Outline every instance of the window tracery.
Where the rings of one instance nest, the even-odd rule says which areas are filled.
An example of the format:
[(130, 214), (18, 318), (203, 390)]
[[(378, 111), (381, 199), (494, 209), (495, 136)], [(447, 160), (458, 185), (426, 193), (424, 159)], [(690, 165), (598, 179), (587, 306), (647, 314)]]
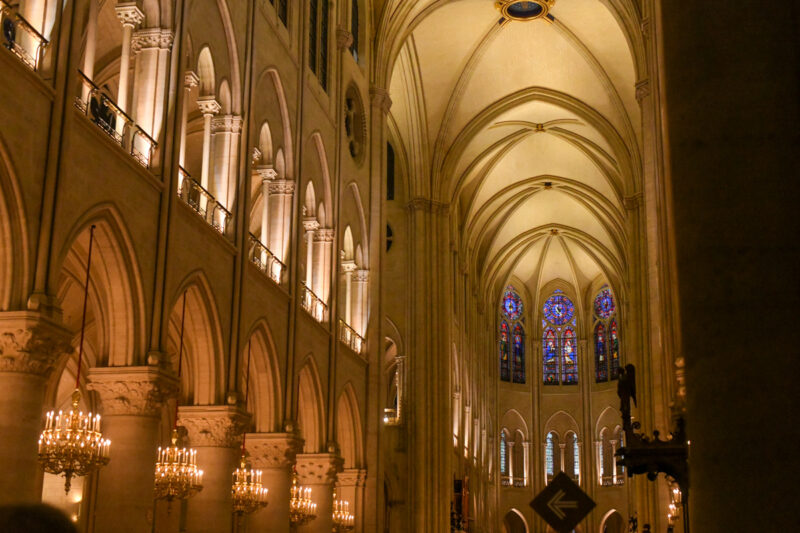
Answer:
[(524, 310), (522, 300), (513, 286), (508, 286), (505, 290), (501, 304), (501, 319), (499, 337), (500, 377), (502, 381), (525, 384), (525, 349)]
[(557, 290), (544, 302), (542, 323), (543, 331), (542, 337), (543, 353), (543, 384), (548, 385), (572, 385), (578, 383), (578, 349), (576, 333), (577, 321), (574, 304), (561, 290)]
[(618, 379), (620, 362), (619, 343), (619, 329), (616, 317), (617, 306), (613, 294), (608, 286), (604, 285), (597, 294), (593, 303), (595, 325), (594, 330), (595, 378), (598, 383)]

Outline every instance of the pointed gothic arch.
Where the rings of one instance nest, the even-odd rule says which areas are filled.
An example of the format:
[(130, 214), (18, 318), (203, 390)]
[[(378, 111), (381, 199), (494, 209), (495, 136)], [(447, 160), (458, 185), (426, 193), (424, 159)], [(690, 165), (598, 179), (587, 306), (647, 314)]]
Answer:
[(347, 383), (343, 389), (337, 402), (336, 419), (336, 440), (339, 445), (340, 454), (344, 461), (343, 468), (348, 469), (361, 468), (363, 464), (363, 432), (357, 396), (352, 383)]
[(316, 364), (312, 355), (309, 355), (298, 374), (297, 381), (297, 423), (304, 442), (303, 453), (317, 453), (322, 451), (325, 443), (324, 403), (322, 393), (322, 388)]
[(21, 196), (21, 191), (8, 150), (0, 135), (0, 312), (15, 307), (21, 307), (25, 289), (29, 285), (30, 273), (30, 255), (27, 222)]
[[(253, 431), (266, 433), (279, 431), (281, 425), (282, 401), (283, 395), (281, 391), (280, 369), (275, 344), (266, 320), (262, 318), (255, 323), (247, 336), (250, 350), (250, 381), (247, 385), (248, 389), (248, 412), (253, 413)], [(244, 365), (240, 366), (245, 370), (248, 346), (244, 345), (242, 354)]]

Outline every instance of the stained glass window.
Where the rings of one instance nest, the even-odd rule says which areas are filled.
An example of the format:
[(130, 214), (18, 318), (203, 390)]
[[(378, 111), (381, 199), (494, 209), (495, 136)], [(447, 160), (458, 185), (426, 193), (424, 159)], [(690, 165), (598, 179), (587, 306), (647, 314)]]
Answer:
[(500, 327), (499, 339), (500, 361), (500, 377), (502, 381), (511, 381), (509, 354), (509, 327), (506, 321), (502, 321)]
[(524, 384), (525, 382), (524, 340), (524, 330), (520, 324), (516, 324), (513, 333), (513, 382)]
[(548, 481), (554, 474), (554, 444), (553, 433), (551, 432), (546, 435), (546, 446), (545, 463), (546, 474), (548, 477)]
[(555, 332), (553, 328), (548, 328), (543, 335), (543, 359), (544, 367), (543, 371), (544, 377), (544, 384), (549, 385), (556, 385), (559, 383), (558, 370), (558, 340)]
[(580, 476), (580, 457), (578, 441), (577, 435), (573, 433), (572, 435), (571, 442), (573, 450), (573, 479), (578, 480)]
[(597, 295), (594, 301), (594, 307), (595, 315), (600, 318), (606, 319), (613, 315), (616, 309), (616, 308), (613, 296), (607, 286), (604, 286)]
[(521, 317), (523, 310), (522, 302), (519, 296), (513, 288), (510, 285), (506, 290), (503, 299), (503, 312), (508, 320), (515, 321)]
[(608, 381), (608, 366), (606, 334), (604, 323), (598, 323), (595, 328), (594, 334), (595, 352), (595, 362), (596, 378), (597, 382)]
[(617, 329), (617, 324), (616, 320), (612, 320), (610, 327), (610, 376), (613, 381), (619, 378), (619, 369), (620, 365), (619, 356), (619, 341)]
[(507, 452), (507, 448), (505, 431), (502, 431), (500, 437), (500, 467), (501, 475), (508, 475)]
[(562, 384), (578, 384), (578, 378), (577, 345), (576, 337), (573, 329), (569, 327), (564, 330), (562, 337)]
[(562, 294), (554, 294), (545, 302), (543, 310), (545, 318), (551, 323), (558, 326), (566, 324), (573, 319), (575, 310), (573, 302), (569, 298)]

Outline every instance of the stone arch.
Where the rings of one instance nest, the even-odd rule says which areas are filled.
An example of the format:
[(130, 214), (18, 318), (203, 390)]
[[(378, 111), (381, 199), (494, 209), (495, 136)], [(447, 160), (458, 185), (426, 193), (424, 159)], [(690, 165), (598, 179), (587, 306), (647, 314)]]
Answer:
[[(265, 319), (260, 319), (251, 329), (247, 336), (250, 350), (250, 380), (247, 384), (248, 396), (248, 412), (253, 413), (253, 424), (255, 432), (274, 432), (280, 429), (283, 393), (281, 393), (280, 368), (277, 357), (277, 350), (268, 325)], [(242, 371), (246, 372), (248, 346), (244, 347)]]
[(512, 508), (506, 514), (503, 519), (503, 525), (504, 533), (528, 533), (529, 530), (527, 522), (521, 512), (516, 509)]
[(343, 238), (342, 249), (342, 259), (345, 261), (350, 261), (354, 260), (354, 243), (352, 231), (349, 225), (345, 229)]
[(314, 149), (313, 151), (316, 155), (316, 160), (319, 168), (322, 187), (322, 202), (326, 210), (330, 210), (330, 206), (333, 205), (332, 201), (331, 182), (330, 171), (325, 146), (321, 133), (315, 131), (311, 136), (311, 140)]
[(202, 96), (214, 96), (216, 91), (216, 77), (213, 56), (209, 47), (205, 46), (199, 51), (197, 62), (197, 74), (199, 78), (199, 94)]
[(27, 223), (22, 201), (21, 190), (12, 165), (10, 156), (1, 137), (0, 140), (0, 311), (8, 310), (14, 307), (22, 307), (25, 289), (29, 286), (30, 272), (30, 255)]
[(181, 380), (181, 404), (186, 405), (214, 405), (220, 403), (224, 387), (224, 375), (223, 338), (219, 315), (211, 286), (205, 274), (201, 271), (195, 271), (187, 276), (176, 292), (168, 319), (167, 348), (171, 365), (177, 372), (180, 343), (180, 332), (184, 298), (186, 304), (183, 343), (183, 368)]
[(283, 141), (282, 146), (285, 153), (285, 174), (279, 173), (282, 179), (294, 179), (294, 159), (293, 140), (290, 115), (284, 88), (279, 71), (275, 68), (269, 68), (267, 72), (272, 82), (276, 95), (280, 113), (283, 132)]
[(357, 398), (354, 387), (351, 383), (347, 383), (337, 401), (336, 420), (336, 439), (340, 449), (340, 454), (344, 461), (344, 469), (361, 468), (363, 461), (363, 432)]
[(232, 98), (230, 84), (227, 79), (223, 79), (220, 83), (218, 93), (218, 101), (221, 107), (220, 113), (223, 115), (230, 115), (232, 112)]
[(606, 513), (603, 518), (599, 529), (599, 533), (624, 533), (626, 530), (626, 525), (621, 514), (616, 509), (612, 509)]
[(297, 422), (304, 440), (303, 453), (317, 453), (323, 450), (324, 443), (325, 427), (323, 413), (324, 404), (322, 394), (322, 389), (318, 371), (313, 356), (309, 355), (297, 378)]
[(261, 153), (261, 163), (265, 165), (272, 165), (274, 160), (273, 157), (273, 143), (271, 129), (268, 121), (265, 120), (262, 124), (259, 133), (258, 147)]

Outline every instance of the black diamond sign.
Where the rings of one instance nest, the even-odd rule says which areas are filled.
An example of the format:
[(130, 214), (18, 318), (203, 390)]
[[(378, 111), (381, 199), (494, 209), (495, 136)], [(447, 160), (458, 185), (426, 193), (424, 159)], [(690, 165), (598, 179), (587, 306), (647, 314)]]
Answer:
[(565, 474), (561, 472), (553, 478), (551, 482), (531, 501), (530, 506), (553, 528), (559, 533), (570, 533), (575, 527), (596, 505), (582, 489)]

